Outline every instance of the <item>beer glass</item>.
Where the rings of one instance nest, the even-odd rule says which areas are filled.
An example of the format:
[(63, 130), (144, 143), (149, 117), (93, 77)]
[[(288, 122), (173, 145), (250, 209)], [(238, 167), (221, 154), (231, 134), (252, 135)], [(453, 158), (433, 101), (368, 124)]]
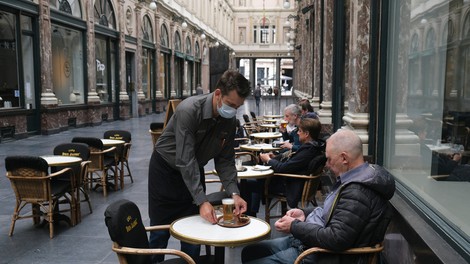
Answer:
[(234, 200), (231, 198), (224, 198), (226, 199), (222, 199), (223, 211), (223, 222), (226, 224), (232, 224), (235, 222), (234, 219), (233, 211), (234, 209)]

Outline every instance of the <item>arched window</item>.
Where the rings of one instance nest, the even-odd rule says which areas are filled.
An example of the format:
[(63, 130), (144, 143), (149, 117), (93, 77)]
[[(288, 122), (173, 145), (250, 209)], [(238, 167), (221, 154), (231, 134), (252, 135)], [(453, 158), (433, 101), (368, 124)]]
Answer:
[(419, 44), (418, 36), (415, 32), (415, 35), (414, 33), (411, 40), (410, 49), (410, 53), (414, 53), (418, 52)]
[(426, 35), (425, 45), (425, 49), (431, 49), (435, 48), (435, 32), (433, 28), (432, 28), (430, 29), (429, 29)]
[(175, 32), (174, 47), (175, 51), (182, 52), (181, 42), (181, 38), (179, 32)]
[(152, 25), (150, 19), (146, 14), (143, 18), (142, 29), (142, 31), (143, 39), (150, 42), (153, 42), (154, 39), (153, 34), (153, 30)]
[(117, 29), (116, 24), (115, 14), (110, 0), (96, 0), (94, 5), (94, 9), (95, 23), (115, 30)]
[(442, 36), (442, 43), (440, 44), (445, 45), (453, 41), (454, 35), (453, 21), (450, 18), (444, 26)]
[(463, 27), (463, 39), (465, 39), (470, 38), (470, 13), (466, 15), (465, 21)]
[(168, 31), (165, 25), (163, 23), (161, 26), (160, 38), (160, 42), (161, 46), (165, 47), (169, 47), (169, 38)]
[(195, 58), (201, 59), (199, 58), (201, 58), (201, 54), (200, 49), (199, 42), (196, 41), (195, 44), (195, 55), (194, 53)]
[(190, 39), (188, 35), (186, 38), (186, 54), (188, 55), (192, 55), (192, 44)]
[(82, 18), (81, 7), (81, 2), (78, 0), (49, 0), (50, 5), (51, 9), (55, 9), (66, 13), (79, 18)]

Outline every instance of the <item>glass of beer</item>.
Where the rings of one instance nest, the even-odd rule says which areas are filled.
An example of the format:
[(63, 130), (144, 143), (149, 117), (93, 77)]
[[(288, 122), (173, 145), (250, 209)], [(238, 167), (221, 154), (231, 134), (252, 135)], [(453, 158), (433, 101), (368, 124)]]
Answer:
[(286, 120), (282, 120), (281, 122), (281, 126), (284, 130), (287, 126), (288, 122)]
[(232, 224), (235, 222), (234, 219), (233, 210), (234, 212), (234, 200), (231, 198), (224, 198), (226, 199), (222, 199), (223, 211), (223, 222), (226, 224)]

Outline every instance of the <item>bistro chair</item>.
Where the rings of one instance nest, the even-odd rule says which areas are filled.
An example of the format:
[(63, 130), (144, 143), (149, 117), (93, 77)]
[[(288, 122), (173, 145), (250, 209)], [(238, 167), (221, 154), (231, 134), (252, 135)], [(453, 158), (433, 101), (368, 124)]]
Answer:
[(164, 123), (158, 122), (154, 122), (150, 124), (150, 128), (149, 133), (151, 134), (153, 146), (155, 148), (156, 143), (158, 139), (162, 134), (163, 133)]
[(364, 263), (371, 264), (382, 263), (380, 260), (380, 254), (384, 249), (383, 243), (386, 231), (393, 216), (393, 208), (389, 202), (387, 202), (386, 207), (383, 211), (381, 219), (371, 236), (371, 246), (352, 248), (342, 251), (335, 251), (317, 247), (310, 248), (303, 251), (297, 258), (294, 263), (295, 264), (305, 263), (303, 261), (310, 256), (310, 258), (313, 254), (317, 255), (315, 259), (319, 263), (341, 263), (345, 262), (350, 263)]
[[(89, 160), (90, 156), (90, 151), (87, 144), (81, 143), (64, 143), (56, 146), (53, 151), (53, 155), (71, 156), (80, 157), (82, 160), (81, 165), (72, 167), (75, 177), (75, 190), (74, 190), (76, 197), (76, 223), (81, 222), (81, 202), (87, 202), (89, 209), (91, 215), (92, 209), (91, 203), (88, 192), (84, 189), (84, 183), (87, 173), (88, 168), (91, 161)], [(82, 193), (84, 197), (82, 201), (80, 193)], [(61, 169), (59, 166), (54, 169)]]
[[(93, 183), (97, 183), (94, 188), (98, 188), (100, 185), (103, 189), (103, 194), (106, 198), (107, 194), (108, 171), (113, 169), (114, 173), (114, 187), (117, 191), (118, 181), (117, 166), (117, 162), (116, 155), (110, 156), (105, 155), (108, 153), (115, 153), (116, 147), (112, 147), (105, 149), (101, 140), (97, 138), (89, 137), (74, 137), (72, 140), (73, 143), (83, 143), (87, 144), (90, 150), (90, 159), (91, 163), (89, 164), (87, 172), (87, 176), (85, 180), (85, 184), (88, 184), (90, 189), (93, 188)], [(99, 177), (93, 177), (96, 173)]]
[[(73, 225), (74, 213), (74, 196), (70, 200), (66, 195), (72, 186), (70, 186), (74, 179), (72, 168), (65, 168), (57, 172), (50, 174), (48, 173), (49, 167), (47, 161), (40, 157), (28, 156), (10, 156), (5, 158), (6, 176), (9, 179), (16, 196), (16, 203), (10, 226), (9, 236), (13, 235), (16, 220), (28, 218), (33, 218), (34, 225), (38, 225), (41, 217), (49, 223), (49, 228), (50, 238), (54, 237), (54, 215), (59, 213), (58, 208), (59, 199), (63, 197), (69, 202), (72, 221)], [(33, 208), (30, 214), (21, 214), (22, 209), (28, 204), (31, 204)], [(52, 180), (63, 176), (69, 178), (69, 182), (65, 181)]]
[(110, 237), (113, 242), (112, 249), (116, 253), (121, 264), (133, 263), (134, 264), (146, 264), (151, 263), (151, 255), (175, 255), (181, 258), (167, 260), (160, 263), (186, 263), (195, 264), (196, 262), (188, 255), (180, 250), (172, 249), (159, 249), (149, 248), (149, 242), (147, 236), (146, 231), (150, 231), (165, 230), (169, 229), (169, 225), (164, 225), (144, 227), (139, 209), (136, 204), (128, 200), (123, 199), (110, 204), (106, 209), (105, 214), (105, 221)]
[[(132, 184), (133, 182), (133, 178), (129, 166), (129, 159), (130, 149), (132, 145), (131, 142), (131, 134), (129, 131), (121, 130), (110, 130), (105, 132), (103, 138), (108, 139), (122, 140), (125, 141), (124, 145), (117, 146), (116, 151), (119, 154), (117, 155), (118, 161), (118, 166), (120, 166), (121, 176), (120, 180), (121, 188), (122, 190), (124, 187), (124, 177), (126, 176), (130, 177)], [(124, 168), (128, 169), (126, 175)]]
[[(287, 211), (287, 197), (286, 193), (278, 193), (270, 191), (270, 183), (273, 178), (278, 177), (286, 177), (287, 179), (298, 180), (303, 180), (304, 182), (301, 190), (300, 204), (301, 202), (301, 208), (306, 208), (309, 203), (316, 207), (317, 204), (315, 196), (320, 185), (320, 178), (327, 158), (323, 155), (319, 155), (311, 160), (308, 166), (308, 171), (311, 172), (307, 175), (280, 173), (274, 173), (272, 177), (268, 177), (265, 182), (265, 220), (269, 223), (270, 219), (282, 217)], [(281, 215), (271, 215), (270, 212), (279, 202), (281, 205)]]

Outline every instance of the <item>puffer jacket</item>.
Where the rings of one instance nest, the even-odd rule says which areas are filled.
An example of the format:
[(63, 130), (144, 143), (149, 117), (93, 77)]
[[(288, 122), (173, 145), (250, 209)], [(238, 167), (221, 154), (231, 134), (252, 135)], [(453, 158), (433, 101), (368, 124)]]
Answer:
[[(338, 192), (336, 202), (333, 206), (331, 216), (325, 222), (325, 227), (318, 225), (295, 220), (291, 226), (291, 232), (293, 236), (301, 241), (306, 248), (315, 247), (319, 247), (335, 251), (342, 251), (349, 248), (356, 247), (372, 246), (382, 241), (384, 237), (377, 237), (376, 235), (387, 206), (387, 202), (392, 198), (395, 190), (395, 182), (393, 176), (383, 168), (377, 165), (369, 165), (373, 170), (368, 170), (371, 175), (367, 180), (360, 182), (351, 181), (341, 186)], [(322, 254), (314, 257), (316, 263), (363, 263), (365, 256), (357, 255), (353, 256), (347, 255)], [(303, 212), (307, 215), (312, 211), (306, 211)], [(305, 263), (309, 263), (308, 259)]]

